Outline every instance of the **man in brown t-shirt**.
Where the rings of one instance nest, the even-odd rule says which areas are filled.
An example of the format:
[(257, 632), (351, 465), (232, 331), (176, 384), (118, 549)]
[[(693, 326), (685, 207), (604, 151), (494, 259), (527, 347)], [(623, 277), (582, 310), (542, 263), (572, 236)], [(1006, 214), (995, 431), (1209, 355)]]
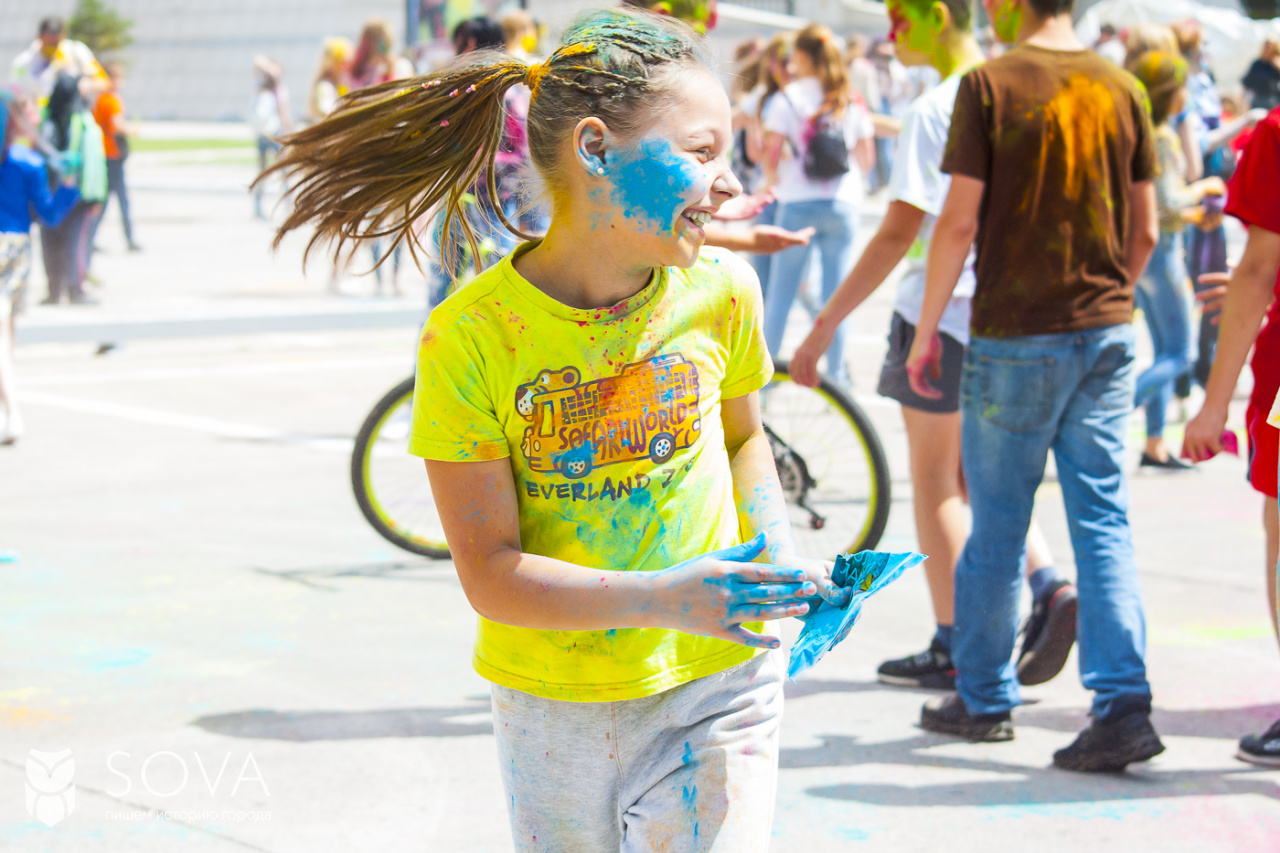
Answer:
[[(1091, 723), (1071, 745), (1054, 753), (1054, 765), (1071, 770), (1113, 771), (1164, 751), (1150, 722), (1151, 694), (1145, 671), (1145, 625), (1128, 522), (1124, 439), (1134, 391), (1133, 287), (1157, 240), (1153, 178), (1155, 159), (1145, 97), (1135, 79), (1083, 47), (1071, 29), (1071, 0), (984, 0), (998, 37), (1018, 46), (968, 73), (960, 84), (943, 168), (953, 179), (930, 246), (922, 312), (907, 368), (917, 393), (931, 395), (928, 373), (939, 349), (936, 330), (973, 240), (977, 240), (976, 288), (962, 390), (962, 456), (973, 514), (972, 533), (956, 567), (953, 661), (957, 669), (957, 693), (925, 704), (922, 727), (978, 740), (1012, 739), (1011, 709), (1021, 702), (1011, 656), (1016, 636), (1023, 545), (1049, 450), (1054, 452), (1077, 563), (1079, 655), (1083, 684), (1095, 692)], [(1050, 612), (1044, 631), (1059, 630)]]

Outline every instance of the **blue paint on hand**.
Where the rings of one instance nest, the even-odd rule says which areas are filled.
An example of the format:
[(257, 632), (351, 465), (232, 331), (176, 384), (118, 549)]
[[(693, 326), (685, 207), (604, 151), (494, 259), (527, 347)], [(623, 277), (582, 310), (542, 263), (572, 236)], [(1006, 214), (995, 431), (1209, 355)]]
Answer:
[(831, 579), (837, 586), (854, 589), (851, 598), (843, 607), (823, 601), (803, 617), (804, 627), (791, 650), (787, 676), (792, 679), (812, 666), (846, 637), (860, 616), (863, 601), (893, 581), (907, 569), (923, 561), (925, 556), (915, 552), (890, 553), (886, 552), (864, 551), (851, 555), (839, 555)]

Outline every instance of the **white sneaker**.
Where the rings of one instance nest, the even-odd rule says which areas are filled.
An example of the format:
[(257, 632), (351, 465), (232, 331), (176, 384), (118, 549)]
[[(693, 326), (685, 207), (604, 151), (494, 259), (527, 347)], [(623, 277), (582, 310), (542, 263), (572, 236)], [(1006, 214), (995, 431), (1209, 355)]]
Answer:
[(6, 416), (4, 423), (3, 429), (0, 429), (0, 445), (10, 445), (14, 443), (24, 434), (25, 428), (21, 415), (10, 411)]

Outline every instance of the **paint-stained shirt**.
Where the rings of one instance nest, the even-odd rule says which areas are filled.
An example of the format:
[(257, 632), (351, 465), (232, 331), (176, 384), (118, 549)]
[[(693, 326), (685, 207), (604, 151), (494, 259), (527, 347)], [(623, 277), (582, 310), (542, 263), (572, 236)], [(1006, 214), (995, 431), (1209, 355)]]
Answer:
[(977, 336), (1002, 337), (1065, 333), (1132, 322), (1133, 288), (1124, 264), (1134, 183), (1150, 181), (1157, 170), (1152, 129), (1143, 94), (1137, 80), (1091, 51), (1057, 51), (1024, 45), (967, 73), (960, 83), (942, 170), (985, 182), (977, 241), (976, 283), (970, 330)]
[[(433, 311), (424, 329), (419, 352), (410, 453), (430, 459), (457, 462), (509, 459), (517, 491), (522, 550), (592, 568), (619, 571), (656, 571), (741, 541), (720, 409), (721, 401), (750, 394), (767, 384), (773, 372), (761, 326), (761, 294), (751, 269), (727, 252), (708, 249), (691, 269), (661, 268), (639, 293), (609, 308), (582, 311), (556, 301), (520, 276), (511, 261), (532, 246), (528, 244), (463, 287)], [(570, 701), (610, 701), (652, 695), (750, 659), (754, 650), (725, 641), (661, 628), (558, 632), (502, 625), (480, 617), (473, 658), (475, 671), (493, 682), (539, 696)]]

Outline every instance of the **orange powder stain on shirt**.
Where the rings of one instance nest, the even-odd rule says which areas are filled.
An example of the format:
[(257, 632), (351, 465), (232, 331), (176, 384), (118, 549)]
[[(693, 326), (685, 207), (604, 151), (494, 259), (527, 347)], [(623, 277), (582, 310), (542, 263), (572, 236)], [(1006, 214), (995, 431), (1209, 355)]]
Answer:
[(1067, 85), (1047, 105), (1044, 112), (1046, 126), (1042, 150), (1042, 162), (1046, 163), (1058, 158), (1063, 164), (1063, 193), (1069, 200), (1079, 200), (1087, 182), (1101, 181), (1108, 140), (1118, 134), (1117, 107), (1114, 96), (1109, 88), (1083, 74), (1075, 74), (1070, 77)]

